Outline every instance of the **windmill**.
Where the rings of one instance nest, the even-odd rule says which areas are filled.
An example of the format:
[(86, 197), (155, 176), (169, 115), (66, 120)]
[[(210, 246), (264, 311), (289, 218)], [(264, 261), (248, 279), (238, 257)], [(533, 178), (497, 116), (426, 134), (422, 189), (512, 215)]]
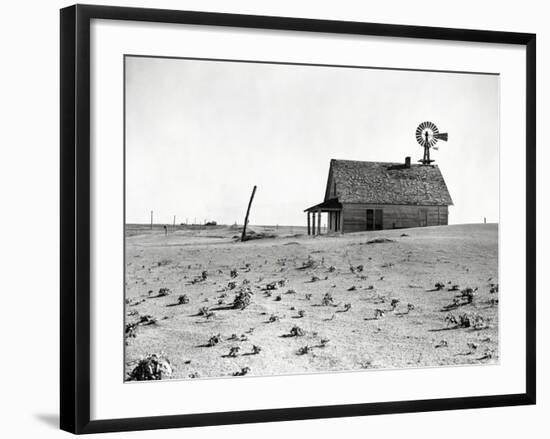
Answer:
[(438, 140), (448, 141), (448, 133), (440, 133), (437, 127), (434, 123), (429, 121), (424, 122), (420, 123), (416, 130), (416, 138), (418, 142), (424, 149), (424, 155), (422, 160), (418, 161), (424, 165), (429, 165), (436, 160), (430, 160), (430, 148), (437, 150), (439, 149), (436, 145)]

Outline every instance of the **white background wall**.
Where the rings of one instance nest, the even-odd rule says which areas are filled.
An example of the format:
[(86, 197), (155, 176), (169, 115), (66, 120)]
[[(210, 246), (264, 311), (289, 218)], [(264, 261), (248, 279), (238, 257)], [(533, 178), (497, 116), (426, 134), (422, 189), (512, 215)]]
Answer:
[[(0, 38), (2, 61), (0, 71), (0, 258), (1, 276), (0, 329), (2, 382), (0, 386), (0, 433), (6, 437), (58, 437), (66, 434), (57, 430), (58, 408), (58, 290), (59, 210), (58, 119), (59, 29), (58, 10), (70, 2), (29, 0), (24, 2), (5, 2), (0, 13)], [(550, 189), (550, 177), (543, 175), (545, 134), (543, 121), (548, 120), (549, 90), (544, 78), (548, 73), (550, 30), (545, 2), (530, 0), (515, 2), (468, 0), (448, 2), (426, 0), (410, 1), (330, 1), (266, 0), (262, 2), (251, 0), (110, 1), (104, 0), (103, 4), (244, 13), (451, 27), (478, 28), (494, 30), (536, 32), (538, 41), (538, 247), (538, 340), (539, 362), (537, 406), (343, 419), (220, 427), (125, 434), (134, 437), (179, 437), (184, 433), (188, 438), (241, 437), (332, 437), (343, 434), (349, 437), (461, 438), (465, 436), (506, 438), (528, 435), (543, 438), (549, 429), (543, 415), (550, 414), (549, 383), (542, 369), (547, 368), (549, 324), (542, 316), (548, 301), (544, 296), (544, 270), (548, 263), (548, 232), (543, 231), (544, 211), (548, 209), (544, 193)]]

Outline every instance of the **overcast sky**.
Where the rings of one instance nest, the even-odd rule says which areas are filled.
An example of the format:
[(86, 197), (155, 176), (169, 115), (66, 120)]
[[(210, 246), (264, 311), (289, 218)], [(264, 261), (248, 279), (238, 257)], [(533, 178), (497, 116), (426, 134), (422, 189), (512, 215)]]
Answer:
[(250, 224), (305, 225), (305, 209), (323, 200), (330, 159), (401, 162), (409, 155), (414, 162), (422, 157), (422, 149), (415, 140), (415, 129), (421, 121), (432, 120), (442, 132), (449, 132), (449, 142), (438, 142), (439, 151), (432, 151), (432, 157), (440, 167), (454, 202), (450, 210), (449, 223), (498, 221), (499, 172), (498, 168), (499, 128), (499, 77), (490, 75), (266, 64), (193, 60), (126, 57), (126, 222), (131, 223), (148, 223), (151, 209), (155, 211), (155, 223), (171, 223), (174, 214), (177, 222), (215, 220), (219, 223), (242, 223), (252, 186), (258, 186), (251, 212)]

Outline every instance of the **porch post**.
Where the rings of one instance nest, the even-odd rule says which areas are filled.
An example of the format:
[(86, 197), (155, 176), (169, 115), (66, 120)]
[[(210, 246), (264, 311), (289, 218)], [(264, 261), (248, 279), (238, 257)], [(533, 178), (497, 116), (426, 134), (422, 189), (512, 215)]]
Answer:
[(316, 233), (316, 224), (315, 222), (316, 216), (315, 212), (312, 212), (312, 235), (315, 235)]
[(318, 227), (317, 234), (320, 235), (321, 235), (321, 212), (319, 209), (318, 214)]
[(344, 233), (344, 211), (342, 207), (342, 210), (340, 212), (340, 225), (339, 223), (340, 228), (340, 232), (343, 233)]
[(311, 233), (310, 215), (310, 214), (309, 210), (307, 213), (307, 234), (310, 235)]

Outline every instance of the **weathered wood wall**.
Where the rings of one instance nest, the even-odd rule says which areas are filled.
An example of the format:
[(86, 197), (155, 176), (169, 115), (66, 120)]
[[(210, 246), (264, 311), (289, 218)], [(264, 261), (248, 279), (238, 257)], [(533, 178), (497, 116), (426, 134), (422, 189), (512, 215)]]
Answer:
[(427, 219), (426, 226), (444, 225), (448, 225), (448, 206), (422, 206), (400, 205), (383, 205), (358, 203), (350, 204), (343, 204), (344, 216), (344, 233), (349, 232), (366, 231), (366, 209), (383, 209), (383, 229), (403, 228), (420, 227), (424, 225), (424, 219)]

